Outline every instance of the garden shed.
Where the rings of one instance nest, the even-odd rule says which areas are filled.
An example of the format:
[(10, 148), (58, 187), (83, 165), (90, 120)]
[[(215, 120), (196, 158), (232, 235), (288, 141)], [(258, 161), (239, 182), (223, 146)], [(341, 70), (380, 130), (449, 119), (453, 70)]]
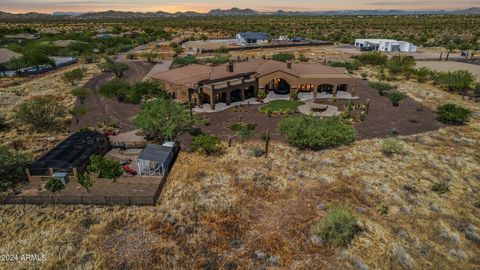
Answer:
[(137, 171), (139, 175), (153, 176), (160, 175), (165, 175), (169, 170), (174, 160), (175, 146), (169, 143), (165, 143), (162, 145), (152, 144), (148, 144), (146, 148), (142, 150), (137, 160)]

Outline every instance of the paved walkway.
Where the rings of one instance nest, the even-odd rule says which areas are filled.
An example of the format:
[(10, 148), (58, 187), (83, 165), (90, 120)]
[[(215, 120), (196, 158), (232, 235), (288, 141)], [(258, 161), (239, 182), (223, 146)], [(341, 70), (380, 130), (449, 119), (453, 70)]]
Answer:
[[(314, 100), (310, 100), (305, 102), (305, 104), (299, 106), (298, 109), (300, 113), (307, 115), (311, 115), (321, 117), (329, 117), (341, 115), (340, 114), (339, 110), (338, 112), (338, 107), (326, 104), (319, 104), (314, 102)], [(328, 106), (326, 110), (322, 112), (318, 111), (312, 111), (312, 108), (320, 108), (324, 106)]]
[[(289, 100), (290, 98), (288, 94), (284, 95), (280, 95), (276, 94), (271, 90), (266, 97), (263, 102), (258, 102), (253, 98), (247, 99), (243, 101), (233, 102), (229, 105), (225, 103), (219, 103), (215, 104), (215, 110), (212, 110), (209, 104), (204, 104), (202, 109), (198, 107), (193, 108), (193, 111), (199, 113), (209, 113), (223, 111), (235, 106), (246, 105), (265, 104), (270, 102), (274, 100)], [(313, 92), (299, 92), (298, 95), (299, 100), (305, 102), (311, 100), (313, 101)], [(352, 97), (350, 93), (343, 91), (338, 91), (336, 99), (359, 99), (358, 95)], [(323, 92), (317, 94), (317, 99), (329, 99), (333, 97), (333, 95)], [(334, 113), (333, 111), (330, 113)]]

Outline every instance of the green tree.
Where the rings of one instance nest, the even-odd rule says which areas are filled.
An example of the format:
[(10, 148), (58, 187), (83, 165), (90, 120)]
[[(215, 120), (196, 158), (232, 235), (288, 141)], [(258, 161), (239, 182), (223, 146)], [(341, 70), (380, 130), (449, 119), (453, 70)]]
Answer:
[(80, 107), (76, 107), (70, 110), (69, 113), (75, 118), (77, 125), (79, 122), (79, 117), (84, 116), (88, 111), (88, 109), (82, 106), (78, 106)]
[(82, 68), (76, 68), (63, 74), (63, 79), (67, 82), (69, 83), (73, 86), (75, 86), (84, 78), (86, 73), (86, 69)]
[(119, 79), (112, 79), (100, 87), (99, 92), (102, 95), (108, 98), (112, 98), (114, 97), (120, 102), (124, 101), (131, 90), (131, 87), (127, 81)]
[(31, 157), (28, 155), (22, 152), (13, 151), (3, 146), (0, 146), (0, 190), (4, 191), (15, 186), (17, 183), (28, 180), (25, 171), (25, 170), (31, 161)]
[(114, 180), (114, 181), (123, 174), (123, 172), (121, 164), (117, 161), (109, 159), (107, 159), (101, 156), (97, 155), (93, 155), (90, 159), (90, 163), (88, 167), (88, 171), (97, 173), (98, 178), (106, 178)]
[(11, 59), (3, 65), (6, 70), (12, 70), (18, 73), (22, 68), (28, 67), (28, 63), (26, 63), (24, 58), (14, 58), (12, 59)]
[(449, 59), (449, 57), (452, 51), (453, 52), (456, 48), (457, 47), (454, 43), (450, 43), (445, 47), (447, 50), (447, 55), (445, 60), (448, 61)]
[(41, 65), (50, 65), (54, 66), (55, 65), (54, 61), (44, 54), (38, 51), (27, 51), (24, 55), (23, 59), (28, 66), (33, 66), (37, 67)]
[(61, 104), (54, 98), (50, 96), (42, 96), (23, 102), (16, 113), (16, 118), (20, 121), (33, 127), (40, 130), (51, 130), (57, 127), (59, 118), (66, 116), (66, 107)]
[(163, 84), (157, 81), (151, 80), (148, 80), (144, 81), (136, 82), (132, 87), (133, 91), (140, 97), (142, 102), (145, 102), (151, 99), (156, 98), (162, 98), (167, 99), (171, 97), (168, 94), (165, 90)]
[(85, 100), (90, 94), (91, 90), (85, 87), (78, 87), (76, 88), (75, 88), (71, 91), (72, 95), (79, 99), (80, 103), (83, 104)]
[(123, 77), (126, 70), (128, 70), (128, 65), (121, 63), (107, 63), (109, 62), (102, 64), (102, 70), (105, 72), (113, 72), (117, 78), (119, 78)]
[(193, 124), (190, 115), (188, 108), (174, 101), (167, 99), (158, 99), (147, 102), (142, 106), (141, 110), (134, 120), (135, 125), (147, 132), (151, 136), (157, 137), (161, 139), (175, 140), (182, 133), (189, 130)]

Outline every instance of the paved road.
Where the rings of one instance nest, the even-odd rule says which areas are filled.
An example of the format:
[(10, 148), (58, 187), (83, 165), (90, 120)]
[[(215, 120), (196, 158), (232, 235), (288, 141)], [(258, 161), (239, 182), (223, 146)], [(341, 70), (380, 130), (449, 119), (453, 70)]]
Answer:
[[(88, 126), (96, 127), (101, 122), (109, 119), (118, 123), (122, 132), (134, 130), (131, 118), (139, 111), (140, 105), (121, 103), (114, 99), (108, 99), (100, 95), (98, 91), (101, 86), (114, 77), (113, 73), (101, 73), (87, 82), (84, 86), (91, 89), (91, 94), (86, 99), (83, 105), (78, 100), (75, 106), (82, 106), (87, 108), (87, 113), (79, 119), (78, 123), (73, 119), (70, 130), (76, 130), (83, 127)], [(129, 67), (123, 78), (124, 79), (131, 83), (143, 80), (148, 72), (152, 69), (153, 65), (143, 62), (123, 62)]]

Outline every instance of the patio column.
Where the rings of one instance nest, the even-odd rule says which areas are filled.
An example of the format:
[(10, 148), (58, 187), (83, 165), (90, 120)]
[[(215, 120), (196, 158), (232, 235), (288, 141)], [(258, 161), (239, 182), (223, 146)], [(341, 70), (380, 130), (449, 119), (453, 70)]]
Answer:
[(333, 85), (333, 97), (336, 97), (337, 95), (337, 85), (335, 85), (337, 84)]
[(245, 88), (241, 88), (241, 92), (240, 90), (241, 94), (241, 100), (244, 101), (245, 99), (245, 91), (246, 89)]
[(313, 94), (313, 95), (314, 100), (317, 96), (318, 89), (318, 85), (314, 85)]
[(230, 91), (226, 91), (226, 104), (229, 105), (230, 105), (231, 101), (231, 99), (230, 95), (231, 91), (229, 90)]
[(351, 86), (352, 88), (351, 96), (353, 96), (351, 97), (355, 96), (356, 92), (356, 84), (354, 84)]
[(197, 106), (200, 107), (203, 105), (201, 98), (200, 100), (200, 95), (197, 93), (195, 93), (195, 97)]
[(212, 93), (210, 96), (210, 105), (212, 110), (215, 110), (215, 103), (214, 101), (213, 90)]

